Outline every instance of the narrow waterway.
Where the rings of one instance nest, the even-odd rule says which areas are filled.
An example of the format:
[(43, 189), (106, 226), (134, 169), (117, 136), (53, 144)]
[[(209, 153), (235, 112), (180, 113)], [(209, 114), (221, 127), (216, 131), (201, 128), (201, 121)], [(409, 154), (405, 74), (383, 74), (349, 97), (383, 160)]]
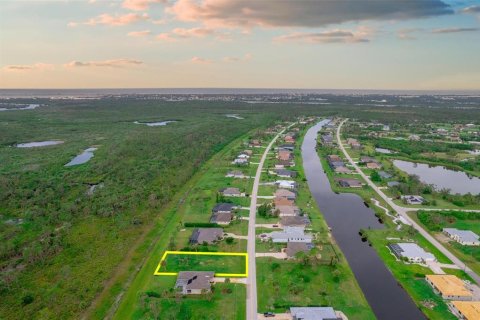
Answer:
[(323, 170), (320, 160), (316, 151), (316, 139), (319, 130), (328, 123), (328, 120), (323, 120), (308, 130), (302, 145), (302, 154), (304, 168), (310, 190), (318, 206), (325, 217), (328, 225), (332, 228), (332, 233), (344, 254), (364, 294), (376, 316), (380, 320), (406, 320), (427, 319), (417, 307), (409, 296), (400, 286), (372, 247), (360, 240), (359, 229), (378, 229), (383, 228), (375, 216), (373, 211), (365, 206), (363, 200), (355, 194), (335, 194), (332, 190), (327, 177)]

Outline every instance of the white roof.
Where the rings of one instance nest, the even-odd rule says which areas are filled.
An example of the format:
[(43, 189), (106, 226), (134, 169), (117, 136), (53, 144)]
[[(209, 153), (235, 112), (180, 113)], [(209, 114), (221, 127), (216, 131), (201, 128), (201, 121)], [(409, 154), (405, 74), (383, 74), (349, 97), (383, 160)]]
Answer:
[(459, 240), (463, 242), (478, 242), (479, 240), (479, 236), (475, 233), (469, 230), (461, 230), (454, 228), (444, 228), (443, 231), (449, 233), (449, 234), (458, 236)]
[(405, 257), (412, 258), (421, 258), (426, 260), (435, 259), (434, 255), (426, 251), (415, 243), (398, 243), (397, 245), (401, 248), (402, 252), (400, 254)]
[(299, 319), (306, 320), (318, 320), (333, 319), (337, 319), (334, 309), (331, 307), (291, 307), (290, 312), (293, 316)]

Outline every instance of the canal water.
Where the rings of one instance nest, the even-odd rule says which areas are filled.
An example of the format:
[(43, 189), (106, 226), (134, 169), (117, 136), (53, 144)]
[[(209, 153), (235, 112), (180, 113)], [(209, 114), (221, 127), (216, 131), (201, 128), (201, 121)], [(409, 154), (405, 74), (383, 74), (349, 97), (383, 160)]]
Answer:
[(380, 320), (406, 320), (427, 319), (417, 307), (409, 296), (400, 286), (372, 247), (362, 241), (358, 231), (363, 228), (379, 229), (384, 227), (379, 223), (372, 210), (366, 207), (362, 199), (354, 194), (335, 194), (332, 190), (327, 177), (323, 169), (316, 151), (316, 140), (318, 131), (330, 121), (323, 120), (308, 130), (302, 145), (302, 154), (304, 168), (310, 190), (318, 206), (325, 217), (334, 237), (344, 254), (364, 294), (376, 316)]

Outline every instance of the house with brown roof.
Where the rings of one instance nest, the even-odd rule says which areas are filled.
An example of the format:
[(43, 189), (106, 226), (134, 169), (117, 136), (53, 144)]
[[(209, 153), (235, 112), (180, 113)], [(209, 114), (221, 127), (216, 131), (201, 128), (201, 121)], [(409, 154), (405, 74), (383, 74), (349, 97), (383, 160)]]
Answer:
[(274, 206), (282, 206), (280, 205), (288, 206), (292, 206), (294, 205), (294, 201), (286, 198), (275, 198), (274, 201)]
[(283, 227), (301, 227), (305, 228), (307, 226), (311, 223), (307, 215), (303, 215), (303, 216), (298, 215), (296, 216), (287, 216), (281, 217), (280, 222), (280, 226)]
[(296, 193), (290, 190), (284, 189), (277, 189), (274, 194), (275, 197), (278, 198), (284, 198), (295, 201), (294, 200), (296, 199)]
[(458, 300), (465, 301), (472, 300), (474, 294), (468, 289), (466, 285), (461, 279), (454, 275), (444, 275), (436, 274), (434, 275), (427, 275), (426, 278), (427, 283), (430, 284), (436, 293), (441, 295), (443, 299), (450, 300)]
[(175, 285), (175, 289), (183, 294), (200, 294), (207, 293), (211, 291), (211, 287), (214, 280), (214, 271), (179, 271)]
[(480, 319), (480, 301), (453, 301), (448, 304), (449, 308), (452, 312), (454, 314), (460, 319), (465, 320), (476, 320)]
[(300, 242), (288, 242), (287, 245), (285, 252), (286, 253), (288, 258), (294, 258), (297, 253), (299, 252), (303, 252), (307, 253), (313, 248), (313, 244), (312, 243)]
[(297, 206), (285, 205), (279, 205), (274, 208), (274, 211), (278, 212), (278, 216), (281, 217), (292, 216), (296, 216), (300, 214), (300, 210)]
[(254, 139), (250, 141), (249, 146), (252, 147), (261, 147), (261, 143), (260, 140), (256, 139)]
[(280, 150), (277, 157), (279, 160), (288, 161), (292, 159), (293, 157), (293, 156), (292, 152), (285, 150)]
[(348, 142), (346, 143), (352, 147), (352, 148), (357, 149), (361, 148), (361, 144), (359, 143), (357, 139), (349, 138), (348, 138), (346, 142)]
[(349, 178), (336, 178), (335, 180), (341, 187), (345, 187), (356, 188), (362, 187), (362, 184), (360, 180)]
[(378, 163), (374, 162), (368, 162), (370, 163), (366, 163), (366, 168), (371, 169), (380, 169), (381, 167), (382, 166)]

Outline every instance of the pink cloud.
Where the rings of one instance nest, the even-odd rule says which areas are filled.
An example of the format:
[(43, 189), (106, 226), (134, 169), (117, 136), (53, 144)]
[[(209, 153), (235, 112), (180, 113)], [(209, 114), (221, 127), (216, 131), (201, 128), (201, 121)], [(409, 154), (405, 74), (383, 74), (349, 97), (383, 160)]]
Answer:
[(19, 71), (41, 71), (54, 69), (54, 65), (50, 64), (40, 63), (34, 63), (36, 64), (24, 65), (8, 65), (4, 67), (3, 68), (4, 71), (14, 71), (12, 72)]
[(150, 20), (149, 16), (145, 13), (143, 14), (131, 13), (122, 15), (118, 15), (102, 14), (96, 17), (90, 19), (84, 22), (72, 22), (68, 23), (68, 26), (73, 27), (80, 25), (87, 25), (92, 26), (99, 25), (118, 26), (122, 26), (132, 24), (141, 21)]
[(397, 1), (393, 0), (385, 1), (357, 0), (328, 1), (294, 0), (270, 1), (264, 0), (178, 0), (170, 6), (165, 11), (181, 21), (192, 22), (199, 22), (208, 27), (217, 28), (221, 27), (228, 28), (277, 27), (323, 27), (329, 25), (355, 21), (384, 20), (403, 20), (454, 13), (452, 9), (441, 0), (419, 1)]
[(168, 1), (164, 0), (124, 0), (122, 4), (123, 8), (132, 10), (137, 11), (144, 11), (148, 9), (150, 5), (150, 4), (157, 3), (165, 3)]
[(98, 61), (88, 61), (84, 62), (78, 61), (72, 61), (64, 65), (64, 66), (68, 68), (83, 67), (103, 67), (120, 68), (124, 67), (142, 65), (143, 63), (142, 61), (131, 59), (127, 59), (123, 58), (121, 59), (117, 59)]
[(158, 40), (171, 41), (176, 41), (182, 39), (199, 38), (203, 38), (208, 36), (212, 36), (219, 40), (227, 40), (231, 39), (230, 34), (218, 31), (211, 28), (195, 27), (193, 28), (176, 28), (168, 32), (159, 34), (157, 37)]
[(127, 33), (127, 36), (134, 37), (142, 37), (147, 36), (151, 34), (151, 31), (149, 30), (145, 30), (141, 31), (134, 31)]

